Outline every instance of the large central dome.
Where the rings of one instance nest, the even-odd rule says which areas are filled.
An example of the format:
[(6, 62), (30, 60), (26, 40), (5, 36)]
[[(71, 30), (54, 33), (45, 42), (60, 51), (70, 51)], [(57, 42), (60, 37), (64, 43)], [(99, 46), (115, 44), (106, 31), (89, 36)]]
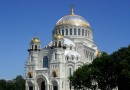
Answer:
[(58, 21), (56, 24), (56, 26), (67, 25), (73, 25), (77, 26), (90, 27), (89, 23), (82, 17), (78, 15), (74, 14), (74, 11), (72, 7), (71, 14), (67, 15), (63, 17), (59, 20)]

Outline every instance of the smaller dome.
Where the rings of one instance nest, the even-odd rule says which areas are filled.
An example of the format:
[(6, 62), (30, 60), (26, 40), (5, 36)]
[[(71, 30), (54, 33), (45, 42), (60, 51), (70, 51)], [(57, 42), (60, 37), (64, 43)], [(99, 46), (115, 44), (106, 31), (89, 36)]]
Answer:
[(56, 34), (52, 37), (55, 39), (63, 39), (63, 35), (57, 34), (59, 35)]
[(39, 39), (36, 37), (34, 37), (31, 41), (32, 45), (34, 43), (39, 43), (37, 44), (41, 43)]

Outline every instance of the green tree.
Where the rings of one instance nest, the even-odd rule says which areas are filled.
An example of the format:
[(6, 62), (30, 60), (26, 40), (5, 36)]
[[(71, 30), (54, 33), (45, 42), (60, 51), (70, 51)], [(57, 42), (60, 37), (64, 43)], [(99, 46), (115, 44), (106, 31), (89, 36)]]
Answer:
[(128, 47), (124, 47), (112, 53), (114, 54), (111, 55), (113, 60), (115, 61), (115, 65), (116, 69), (115, 69), (117, 77), (117, 82), (119, 90), (129, 90), (130, 88), (130, 44)]
[(15, 85), (15, 89), (18, 90), (25, 90), (25, 81), (21, 75), (19, 75), (14, 79)]
[(74, 89), (78, 90), (88, 88), (92, 87), (91, 86), (91, 82), (90, 73), (90, 69), (88, 65), (85, 65), (79, 68), (74, 72), (73, 76), (69, 76), (71, 77), (69, 78), (72, 86), (74, 87)]
[(116, 81), (116, 77), (117, 79), (115, 72), (114, 66), (114, 62), (111, 58), (110, 55), (106, 54), (108, 53), (103, 52), (100, 57), (98, 57), (95, 59), (94, 60), (92, 63), (92, 68), (93, 66), (92, 70), (93, 80), (94, 78), (96, 82), (97, 80), (98, 85), (101, 90), (111, 90), (117, 86)]
[(6, 80), (2, 79), (0, 81), (0, 90), (6, 90)]
[[(85, 65), (78, 69), (74, 72), (73, 76), (70, 77), (71, 84), (73, 85), (75, 89), (80, 90), (78, 89), (91, 88), (93, 90), (95, 90), (96, 85), (98, 82), (98, 87), (102, 90), (111, 90), (117, 86), (119, 90), (129, 90), (130, 88), (130, 45), (127, 47), (125, 47), (118, 50), (114, 52), (110, 55), (106, 54), (108, 53), (103, 52), (100, 57), (95, 58), (92, 63), (93, 64), (87, 65)], [(93, 81), (95, 82), (95, 86), (94, 87)]]
[(6, 84), (6, 90), (17, 90), (15, 88), (15, 84), (13, 80), (8, 80)]
[(15, 79), (11, 80), (7, 80), (7, 81), (3, 79), (0, 80), (0, 90), (25, 90), (25, 82), (24, 78), (20, 75), (18, 75)]

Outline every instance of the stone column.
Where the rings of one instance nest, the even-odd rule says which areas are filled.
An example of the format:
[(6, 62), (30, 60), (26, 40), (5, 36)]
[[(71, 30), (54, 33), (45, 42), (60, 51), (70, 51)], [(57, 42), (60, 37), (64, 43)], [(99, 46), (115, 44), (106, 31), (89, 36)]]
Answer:
[(28, 86), (26, 86), (26, 90), (28, 90)]

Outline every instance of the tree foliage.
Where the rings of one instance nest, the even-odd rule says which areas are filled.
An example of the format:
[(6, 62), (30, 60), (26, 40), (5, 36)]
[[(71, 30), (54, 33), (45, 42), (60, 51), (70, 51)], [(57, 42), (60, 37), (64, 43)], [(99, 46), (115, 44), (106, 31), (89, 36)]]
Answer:
[[(76, 89), (89, 88), (93, 89), (94, 86), (94, 89), (95, 90), (95, 86), (96, 88), (97, 86), (102, 90), (111, 90), (116, 87), (118, 86), (118, 89), (121, 90), (129, 90), (130, 86), (130, 46), (127, 47), (125, 47), (118, 50), (109, 55), (107, 53), (103, 52), (100, 57), (95, 58), (92, 63), (93, 64), (87, 65), (85, 65), (78, 69), (74, 72), (73, 76), (70, 77), (71, 82), (72, 84)], [(94, 81), (94, 85), (93, 83)]]
[(130, 44), (128, 47), (124, 47), (120, 49), (117, 51), (113, 52), (113, 54), (111, 55), (112, 59), (116, 62), (115, 63), (116, 68), (115, 69), (117, 77), (117, 82), (119, 90), (129, 90), (130, 86)]
[[(73, 87), (74, 85), (74, 89), (80, 90), (78, 89), (84, 89), (86, 87), (90, 88), (91, 86), (91, 81), (89, 80), (91, 80), (89, 72), (90, 72), (89, 67), (88, 65), (86, 65), (82, 66), (81, 68), (79, 68), (74, 72), (73, 76), (72, 76), (69, 78), (72, 85)], [(87, 83), (86, 84), (86, 82), (87, 82)]]
[(25, 81), (21, 75), (18, 75), (15, 79), (11, 80), (7, 80), (1, 79), (0, 82), (0, 90), (25, 90)]
[(102, 90), (113, 90), (111, 89), (117, 86), (116, 82), (116, 78), (117, 78), (115, 74), (114, 65), (114, 63), (110, 56), (111, 55), (109, 55), (106, 53), (102, 53), (102, 55), (94, 60), (92, 64), (92, 67), (97, 69), (98, 71), (98, 73), (92, 73), (94, 77), (95, 77), (97, 78), (93, 78), (97, 81), (98, 84), (98, 87)]

